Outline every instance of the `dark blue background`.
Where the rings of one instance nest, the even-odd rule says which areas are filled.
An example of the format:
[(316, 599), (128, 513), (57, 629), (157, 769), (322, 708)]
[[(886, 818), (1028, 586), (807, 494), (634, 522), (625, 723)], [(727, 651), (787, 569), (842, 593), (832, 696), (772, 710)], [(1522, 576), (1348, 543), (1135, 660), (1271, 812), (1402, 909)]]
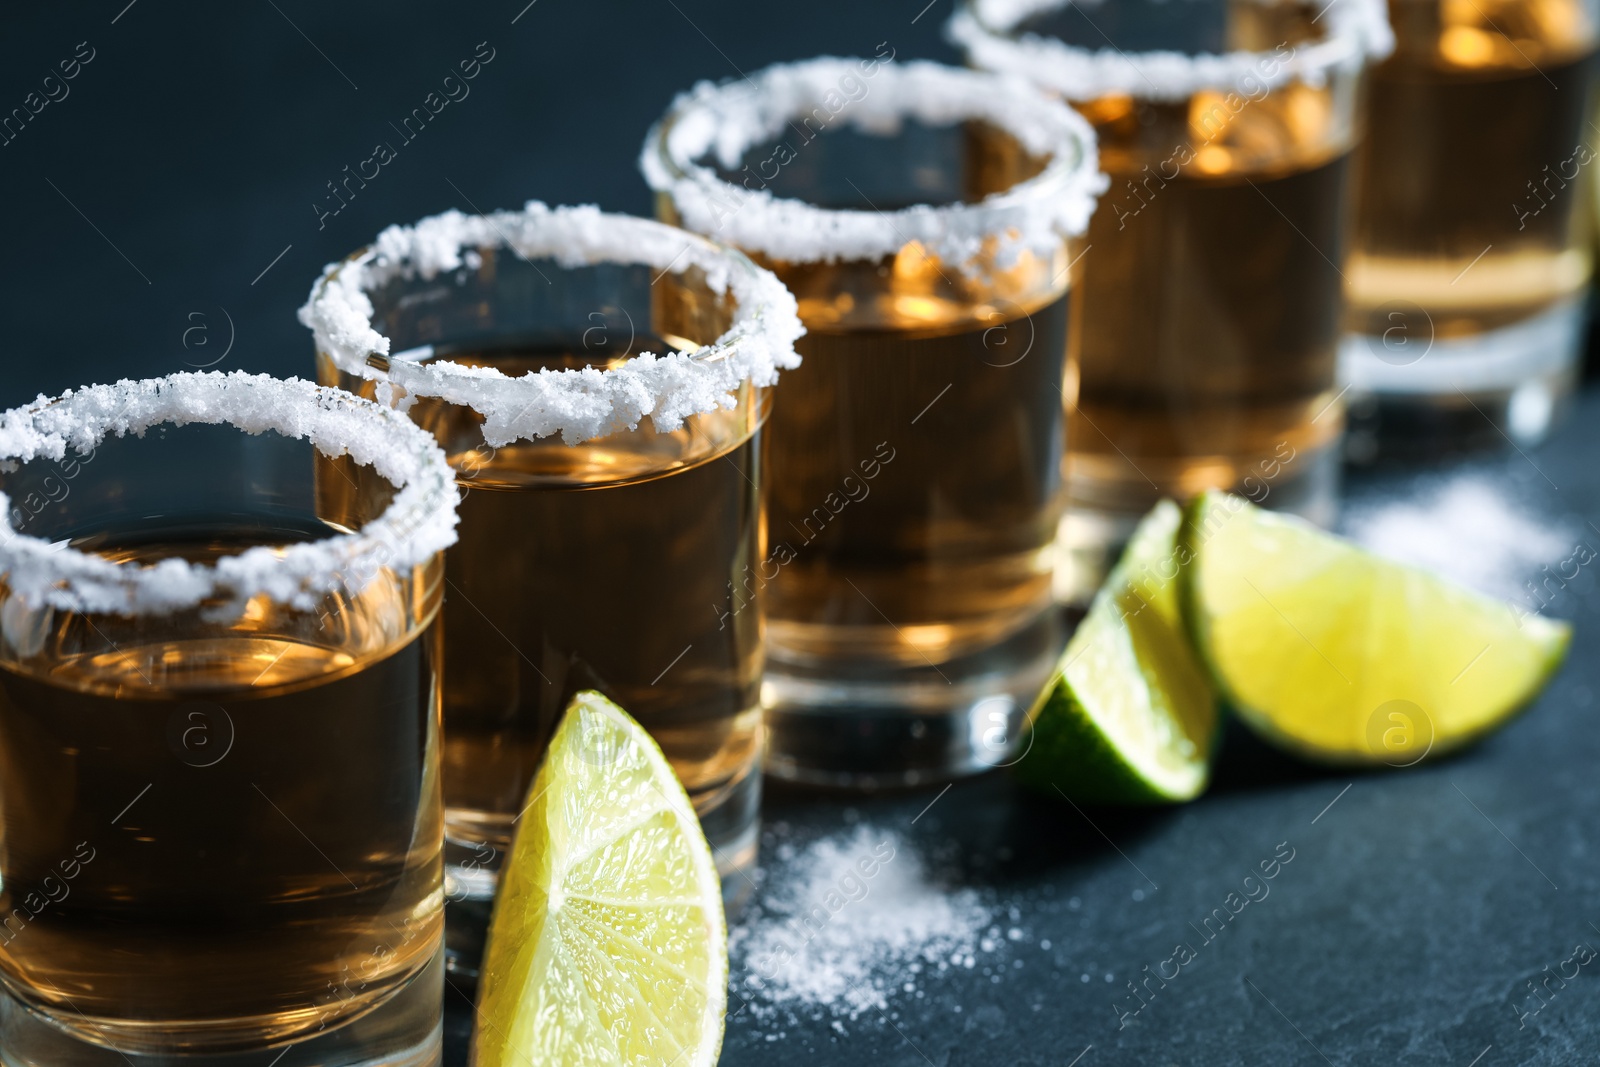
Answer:
[[(0, 114), (14, 108), (86, 40), (96, 56), (0, 153), (5, 258), (0, 285), (10, 316), (0, 406), (88, 381), (152, 375), (210, 362), (224, 351), (233, 321), (233, 349), (218, 367), (310, 375), (311, 339), (293, 316), (322, 265), (367, 243), (384, 226), (455, 207), (465, 211), (515, 207), (532, 198), (648, 214), (653, 208), (635, 163), (645, 132), (675, 94), (697, 81), (822, 52), (870, 54), (884, 40), (901, 55), (955, 57), (939, 36), (950, 0), (941, 0), (913, 24), (924, 3), (754, 5), (717, 0), (544, 0), (452, 5), (258, 0), (221, 4), (115, 1), (39, 6), (7, 15), (0, 39)], [(393, 129), (482, 42), (495, 51), (463, 100), (448, 104), (409, 145)], [(393, 143), (399, 154), (342, 212), (320, 224), (315, 204), (331, 205), (326, 183), (368, 158), (378, 141)]]

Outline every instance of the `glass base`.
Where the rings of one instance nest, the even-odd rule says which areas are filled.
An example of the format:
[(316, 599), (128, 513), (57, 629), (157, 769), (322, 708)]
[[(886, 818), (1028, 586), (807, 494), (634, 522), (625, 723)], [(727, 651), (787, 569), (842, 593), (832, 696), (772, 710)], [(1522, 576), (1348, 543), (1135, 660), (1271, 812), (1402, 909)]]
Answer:
[[(1058, 528), (1054, 594), (1059, 604), (1080, 608), (1086, 607), (1119, 557), (1140, 520), (1162, 496), (1145, 480), (1130, 480), (1116, 484), (1070, 485), (1072, 496)], [(1267, 509), (1298, 515), (1326, 529), (1336, 520), (1340, 470), (1340, 450), (1336, 438), (1314, 452), (1306, 450), (1274, 468), (1275, 476), (1253, 475), (1243, 485), (1227, 487)]]
[(7, 1067), (438, 1067), (442, 1054), (443, 950), (419, 974), (372, 1009), (335, 1027), (300, 1040), (245, 1050), (196, 1052), (175, 1048), (158, 1052), (127, 1051), (88, 1040), (80, 1018), (65, 1017), (27, 1005), (10, 996), (0, 998), (0, 1065)]
[(1355, 464), (1384, 459), (1414, 460), (1460, 452), (1504, 447), (1508, 439), (1520, 447), (1539, 443), (1559, 421), (1576, 382), (1582, 349), (1585, 306), (1581, 299), (1570, 299), (1516, 324), (1469, 336), (1434, 339), (1420, 356), (1404, 349), (1404, 360), (1386, 350), (1382, 338), (1347, 334), (1340, 347), (1340, 374), (1349, 391), (1346, 455)]
[[(482, 843), (461, 842), (447, 838), (445, 848), (445, 969), (451, 981), (469, 988), (478, 978), (505, 849)], [(739, 779), (699, 798), (696, 808), (720, 876), (725, 911), (731, 918), (749, 897), (754, 884), (750, 876), (757, 859), (760, 824), (761, 775), (758, 764), (752, 764)]]
[(1059, 614), (1052, 610), (995, 648), (932, 666), (906, 667), (870, 663), (807, 665), (786, 662), (771, 648), (763, 689), (768, 735), (767, 774), (786, 781), (831, 788), (860, 789), (911, 787), (952, 780), (1008, 765), (1018, 758), (1017, 744), (1026, 713), (1055, 668), (1065, 635)]

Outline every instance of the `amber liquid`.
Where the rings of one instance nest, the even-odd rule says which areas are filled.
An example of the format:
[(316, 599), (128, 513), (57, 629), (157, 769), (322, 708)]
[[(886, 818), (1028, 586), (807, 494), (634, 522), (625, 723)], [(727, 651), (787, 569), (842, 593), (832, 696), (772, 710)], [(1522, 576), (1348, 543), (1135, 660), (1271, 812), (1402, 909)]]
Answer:
[(1310, 457), (1336, 440), (1342, 421), (1333, 404), (1338, 297), (1339, 210), (1347, 157), (1339, 156), (1303, 170), (1175, 179), (1167, 184), (1119, 232), (1117, 215), (1102, 208), (1092, 221), (1085, 267), (1085, 312), (1078, 372), (1078, 409), (1069, 420), (1069, 467), (1075, 503), (1135, 511), (1160, 495), (1187, 496), (1207, 487), (1236, 488), (1263, 460)]
[(809, 317), (807, 334), (797, 346), (805, 362), (785, 374), (775, 399), (769, 433), (769, 532), (774, 562), (768, 613), (774, 654), (797, 659), (878, 659), (912, 665), (935, 663), (993, 643), (1035, 620), (1050, 598), (1052, 541), (1060, 507), (1061, 397), (1069, 301), (1064, 293), (1026, 314), (1014, 306), (983, 308), (915, 301), (877, 325), (838, 329)]
[[(577, 690), (596, 688), (630, 711), (656, 738), (705, 819), (751, 780), (760, 746), (759, 679), (762, 668), (759, 612), (743, 586), (760, 555), (759, 414), (750, 408), (695, 417), (675, 434), (656, 433), (646, 419), (638, 430), (574, 447), (548, 438), (492, 449), (483, 444), (472, 411), (424, 400), (411, 413), (443, 442), (463, 488), (458, 543), (446, 551), (444, 797), (450, 839), (505, 850), (560, 713)], [(535, 369), (607, 364), (607, 355), (579, 344), (442, 352), (452, 362), (493, 366), (514, 377)]]
[[(1184, 498), (1209, 487), (1232, 488), (1264, 503), (1331, 520), (1333, 451), (1344, 423), (1335, 380), (1339, 317), (1344, 195), (1351, 139), (1347, 86), (1311, 87), (1291, 83), (1257, 99), (1205, 92), (1173, 105), (1112, 96), (1079, 106), (1101, 134), (1102, 167), (1112, 178), (1091, 223), (1085, 269), (1081, 345), (1073, 366), (1078, 405), (1069, 414), (1068, 477), (1072, 514), (1101, 525), (1068, 535), (1072, 548), (1127, 536), (1133, 521), (1162, 496)], [(1092, 590), (1100, 577), (1080, 559), (1082, 594)]]
[[(242, 618), (186, 639), (118, 638), (128, 620), (45, 612), (38, 655), (0, 667), (0, 859), (0, 971), (11, 990), (63, 1020), (134, 1050), (258, 1048), (265, 1042), (318, 1033), (380, 1002), (427, 964), (439, 947), (442, 828), (435, 759), (438, 730), (438, 650), (431, 606), (409, 627), (416, 608), (380, 583), (289, 637), (275, 631), (281, 618), (263, 597), (251, 602)], [(260, 541), (236, 538), (96, 546), (112, 559), (149, 562), (178, 554), (194, 559), (285, 540), (280, 530)]]
[(1456, 5), (1398, 0), (1390, 6), (1400, 46), (1372, 75), (1367, 138), (1357, 173), (1357, 220), (1348, 267), (1349, 330), (1379, 337), (1396, 324), (1392, 311), (1414, 317), (1420, 307), (1429, 322), (1405, 324), (1444, 339), (1470, 335), (1520, 321), (1585, 290), (1591, 262), (1578, 224), (1587, 190), (1579, 172), (1592, 165), (1594, 134), (1584, 123), (1595, 81), (1596, 29), (1580, 5), (1564, 0)]

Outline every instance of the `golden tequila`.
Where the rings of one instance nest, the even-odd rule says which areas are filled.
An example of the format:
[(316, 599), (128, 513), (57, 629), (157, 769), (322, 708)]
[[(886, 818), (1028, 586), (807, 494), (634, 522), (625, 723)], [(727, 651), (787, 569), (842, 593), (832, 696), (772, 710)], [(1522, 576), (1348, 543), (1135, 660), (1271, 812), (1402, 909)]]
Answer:
[[(735, 243), (794, 292), (807, 333), (794, 345), (803, 360), (775, 390), (768, 439), (768, 550), (755, 577), (768, 598), (768, 665), (763, 694), (770, 734), (768, 772), (792, 780), (850, 787), (913, 784), (981, 772), (1014, 758), (1021, 715), (1053, 665), (1060, 632), (1053, 599), (1054, 539), (1061, 512), (1064, 393), (1070, 317), (1075, 314), (1073, 254), (1098, 185), (1086, 123), (1064, 106), (1014, 81), (923, 62), (900, 64), (871, 59), (821, 59), (762, 71), (745, 83), (698, 87), (681, 97), (648, 143), (643, 164), (663, 218)], [(705, 135), (724, 126), (746, 135), (737, 155)]]
[(208, 1067), (260, 1056), (290, 1067), (421, 1067), (439, 1056), (443, 921), (439, 608), (456, 496), (445, 458), (427, 435), (397, 414), (306, 382), (217, 372), (87, 387), (4, 414), (12, 433), (0, 485), (12, 505), (0, 522), (0, 980), (10, 997), (0, 1018), (0, 1059), (7, 1063), (75, 1067), (180, 1063)]
[[(439, 946), (442, 923), (437, 905), (442, 839), (432, 754), (438, 742), (437, 589), (420, 628), (389, 637), (385, 619), (414, 608), (382, 586), (327, 607), (329, 623), (309, 635), (274, 632), (272, 607), (261, 597), (241, 619), (206, 636), (119, 640), (128, 621), (68, 612), (41, 619), (48, 656), (0, 665), (0, 827), (8, 860), (0, 896), (0, 966), (11, 989), (125, 1049), (154, 1051), (184, 1044), (221, 1049), (250, 1038), (288, 1039), (327, 1030), (382, 1001), (429, 963)], [(218, 538), (95, 546), (108, 559), (142, 566), (176, 556), (197, 562), (284, 540), (278, 529), (268, 539)]]
[(1387, 452), (1501, 443), (1501, 429), (1524, 442), (1543, 436), (1573, 384), (1591, 262), (1585, 219), (1595, 136), (1587, 123), (1595, 81), (1597, 26), (1591, 10), (1575, 0), (1539, 0), (1474, 4), (1396, 0), (1389, 7), (1399, 43), (1395, 54), (1373, 70), (1365, 141), (1357, 171), (1355, 227), (1346, 272), (1348, 338), (1343, 355), (1355, 402), (1351, 449), (1358, 460)]
[[(463, 492), (458, 543), (445, 551), (444, 641), (445, 689), (444, 793), (448, 836), (469, 850), (506, 851), (552, 731), (573, 693), (596, 688), (629, 710), (661, 745), (697, 806), (725, 869), (745, 861), (752, 850), (760, 740), (760, 615), (744, 584), (760, 555), (759, 449), (762, 406), (747, 400), (738, 410), (692, 416), (681, 430), (660, 434), (647, 422), (635, 431), (570, 446), (559, 439), (522, 440), (495, 449), (485, 444), (472, 409), (422, 398), (410, 414), (445, 447)], [(607, 365), (629, 353), (608, 350), (593, 335), (563, 343), (508, 343), (491, 349), (439, 348), (438, 357), (465, 366), (495, 368), (509, 375)], [(661, 349), (636, 336), (631, 347)], [(345, 380), (344, 384), (370, 392), (373, 385)]]
[(1084, 264), (1084, 315), (1069, 377), (1077, 392), (1068, 420), (1068, 516), (1062, 527), (1063, 547), (1071, 564), (1059, 589), (1071, 601), (1090, 595), (1137, 518), (1164, 495), (1184, 499), (1206, 488), (1224, 488), (1325, 523), (1331, 521), (1344, 414), (1336, 377), (1345, 199), (1352, 142), (1349, 87), (1337, 81), (1319, 88), (1294, 82), (1254, 98), (1203, 89), (1176, 103), (1114, 95), (1078, 105), (1099, 133), (1102, 165), (1113, 180), (1091, 222)]
[(944, 661), (992, 644), (1033, 623), (1050, 597), (1053, 534), (1060, 507), (1061, 392), (1069, 302), (1064, 292), (1032, 309), (976, 307), (929, 300), (868, 327), (835, 330), (814, 326), (796, 347), (806, 359), (776, 396), (769, 432), (769, 534), (775, 552), (786, 558), (769, 586), (770, 636), (780, 656), (857, 658), (906, 665)]

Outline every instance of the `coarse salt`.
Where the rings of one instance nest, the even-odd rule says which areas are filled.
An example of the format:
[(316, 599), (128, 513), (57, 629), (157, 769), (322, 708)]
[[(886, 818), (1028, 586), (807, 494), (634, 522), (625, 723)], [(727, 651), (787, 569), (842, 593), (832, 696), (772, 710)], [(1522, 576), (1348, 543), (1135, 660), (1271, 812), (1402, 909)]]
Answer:
[[(734, 406), (733, 392), (746, 380), (763, 387), (775, 384), (779, 370), (799, 366), (793, 343), (803, 332), (794, 298), (771, 273), (753, 265), (742, 255), (695, 235), (655, 221), (604, 212), (593, 206), (554, 207), (532, 200), (521, 211), (472, 216), (453, 211), (382, 231), (369, 250), (326, 268), (298, 316), (313, 331), (318, 348), (346, 372), (401, 387), (409, 397), (424, 396), (471, 408), (483, 416), (482, 435), (491, 447), (559, 434), (570, 445), (635, 428), (648, 415), (659, 432), (675, 432), (687, 417)], [(442, 358), (423, 363), (396, 357), (375, 368), (367, 357), (391, 355), (391, 340), (374, 329), (370, 292), (397, 277), (431, 278), (443, 272), (477, 268), (485, 247), (505, 247), (527, 260), (546, 258), (567, 270), (602, 263), (644, 264), (666, 274), (700, 268), (713, 292), (731, 292), (736, 303), (730, 328), (718, 339), (695, 350), (640, 354), (607, 369), (544, 369), (513, 378), (492, 367), (467, 367)]]
[(960, 7), (947, 25), (947, 34), (977, 68), (1015, 73), (1070, 100), (1083, 102), (1118, 93), (1159, 101), (1181, 101), (1204, 89), (1251, 94), (1297, 81), (1320, 87), (1331, 71), (1356, 69), (1368, 59), (1380, 59), (1393, 52), (1394, 38), (1383, 0), (1331, 0), (1313, 20), (1325, 27), (1325, 35), (1318, 40), (1268, 52), (1233, 51), (1226, 54), (1190, 54), (1174, 51), (1128, 52), (1112, 45), (1099, 49), (1075, 47), (1055, 38), (1015, 30), (1028, 17), (1074, 5), (1084, 6), (1080, 0), (977, 0), (969, 7)]
[(339, 589), (358, 591), (384, 568), (403, 570), (421, 563), (456, 540), (458, 490), (444, 454), (431, 436), (401, 414), (344, 392), (298, 379), (284, 380), (241, 372), (177, 373), (163, 378), (82, 387), (0, 414), (0, 465), (9, 470), (37, 458), (64, 459), (68, 450), (89, 454), (109, 435), (140, 436), (155, 425), (228, 424), (252, 436), (268, 431), (311, 442), (325, 457), (349, 456), (373, 468), (400, 490), (384, 512), (356, 532), (285, 546), (258, 546), (204, 565), (173, 557), (152, 566), (122, 562), (15, 531), (7, 497), (0, 492), (0, 573), (18, 600), (69, 611), (148, 615), (181, 610), (222, 595), (229, 610), (260, 594), (304, 610), (313, 609), (321, 596)]
[(895, 997), (920, 995), (923, 978), (956, 969), (971, 970), (984, 955), (1001, 949), (1005, 938), (987, 935), (994, 915), (972, 888), (948, 890), (929, 877), (924, 861), (902, 836), (865, 823), (793, 851), (765, 876), (766, 890), (729, 937), (734, 992), (745, 999), (757, 1020), (782, 1011), (814, 1018), (819, 1011), (843, 1020), (887, 1010)]
[[(688, 228), (789, 263), (885, 258), (915, 240), (960, 271), (974, 263), (990, 239), (1000, 242), (999, 262), (1009, 262), (1021, 249), (1054, 250), (1063, 237), (1082, 233), (1108, 180), (1099, 171), (1093, 130), (1081, 116), (1019, 79), (920, 61), (900, 63), (823, 57), (799, 63), (774, 65), (737, 81), (701, 83), (675, 100), (665, 119), (648, 134), (639, 165), (652, 189), (668, 194)], [(837, 108), (838, 120), (872, 136), (893, 136), (908, 120), (935, 127), (981, 119), (1013, 135), (1031, 153), (1048, 160), (1039, 174), (977, 202), (934, 206), (922, 204), (891, 211), (828, 209), (723, 180), (705, 160), (710, 155), (725, 169), (736, 167), (744, 152), (825, 107), (832, 116), (839, 89), (849, 78), (865, 84), (864, 93)], [(872, 64), (873, 74), (863, 79), (861, 65)]]
[(1345, 528), (1355, 540), (1378, 555), (1440, 573), (1493, 596), (1514, 599), (1523, 596), (1525, 583), (1545, 565), (1554, 565), (1575, 550), (1571, 530), (1512, 502), (1488, 475), (1468, 471), (1400, 497), (1352, 507), (1345, 519)]

